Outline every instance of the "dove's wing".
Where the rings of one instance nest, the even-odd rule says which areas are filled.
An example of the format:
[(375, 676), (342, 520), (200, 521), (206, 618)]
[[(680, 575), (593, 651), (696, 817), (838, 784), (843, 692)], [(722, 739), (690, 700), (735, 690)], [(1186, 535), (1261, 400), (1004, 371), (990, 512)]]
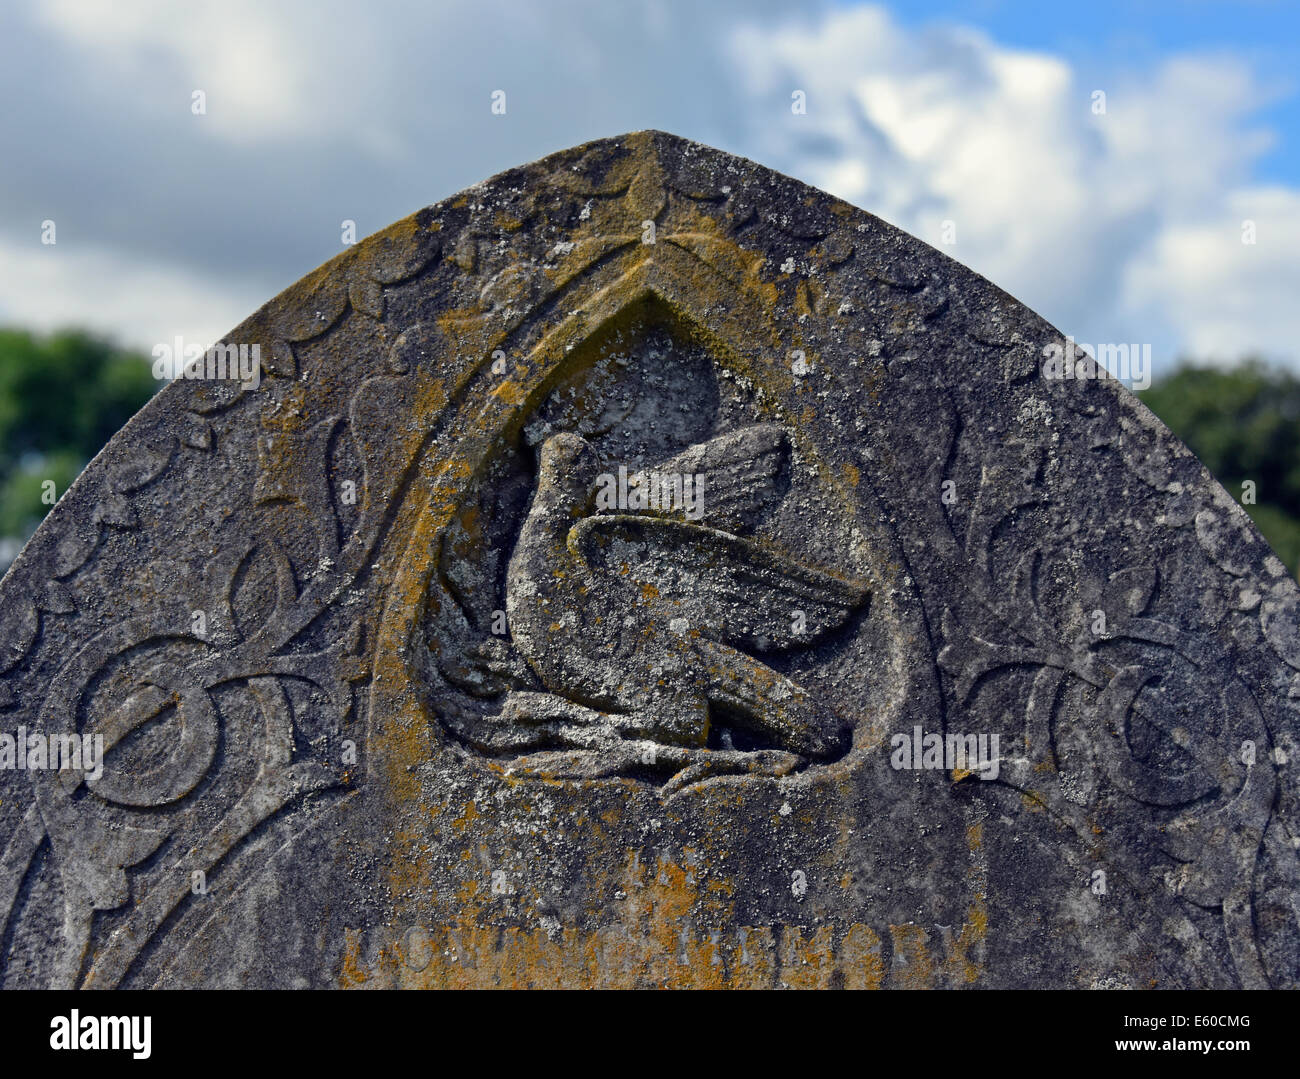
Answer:
[[(750, 426), (696, 445), (648, 470), (663, 475), (704, 475), (700, 501), (703, 513), (692, 517), (693, 522), (744, 535), (780, 500), (789, 458), (789, 446), (786, 433), (779, 425), (770, 423)], [(683, 512), (674, 511), (665, 515), (675, 519), (683, 519)]]
[(685, 619), (684, 631), (697, 630), (711, 639), (762, 650), (805, 646), (844, 623), (870, 596), (869, 585), (788, 559), (753, 541), (707, 527), (637, 515), (602, 515), (582, 519), (569, 533), (569, 546), (595, 571), (636, 585), (643, 596), (650, 596), (670, 619)]

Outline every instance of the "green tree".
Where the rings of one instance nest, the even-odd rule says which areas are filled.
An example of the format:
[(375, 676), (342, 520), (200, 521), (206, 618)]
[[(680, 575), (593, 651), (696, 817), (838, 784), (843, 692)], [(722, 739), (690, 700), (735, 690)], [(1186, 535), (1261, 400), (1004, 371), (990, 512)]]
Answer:
[(78, 330), (67, 330), (44, 336), (13, 328), (0, 330), (0, 536), (26, 538), (49, 510), (46, 481), (53, 481), (55, 491), (60, 497), (85, 465), (123, 424), (143, 405), (158, 386), (145, 355), (121, 349), (107, 339)]
[(1244, 481), (1253, 482), (1255, 502), (1242, 505), (1260, 530), (1294, 574), (1300, 566), (1300, 377), (1251, 358), (1232, 370), (1186, 365), (1140, 394), (1143, 401), (1197, 456), (1233, 496), (1242, 499)]

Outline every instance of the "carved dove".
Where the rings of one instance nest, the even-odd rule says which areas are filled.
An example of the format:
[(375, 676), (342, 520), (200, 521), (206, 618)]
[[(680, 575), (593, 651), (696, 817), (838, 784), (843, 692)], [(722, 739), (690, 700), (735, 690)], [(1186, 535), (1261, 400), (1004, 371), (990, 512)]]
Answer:
[(776, 425), (761, 425), (711, 440), (659, 466), (658, 470), (704, 471), (708, 477), (704, 516), (697, 522), (652, 515), (592, 512), (600, 459), (588, 441), (573, 433), (554, 434), (541, 447), (536, 490), (507, 571), (507, 613), (514, 643), (548, 693), (512, 692), (503, 713), (523, 747), (577, 746), (608, 747), (616, 737), (679, 747), (705, 747), (716, 715), (751, 735), (755, 750), (783, 750), (801, 757), (826, 758), (843, 749), (845, 722), (801, 686), (741, 649), (773, 650), (805, 647), (846, 621), (869, 598), (869, 586), (802, 563), (709, 522), (749, 528), (777, 497), (775, 480), (789, 446)]

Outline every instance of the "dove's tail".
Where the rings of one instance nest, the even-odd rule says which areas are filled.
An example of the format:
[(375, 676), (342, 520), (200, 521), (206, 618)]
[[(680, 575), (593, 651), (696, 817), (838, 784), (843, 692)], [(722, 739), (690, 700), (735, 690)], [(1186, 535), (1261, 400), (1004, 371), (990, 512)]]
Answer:
[(848, 734), (845, 722), (829, 707), (819, 702), (802, 686), (745, 653), (713, 641), (701, 641), (698, 646), (703, 664), (709, 702), (735, 716), (738, 724), (753, 733), (770, 739), (774, 746), (814, 758), (832, 757), (846, 749)]

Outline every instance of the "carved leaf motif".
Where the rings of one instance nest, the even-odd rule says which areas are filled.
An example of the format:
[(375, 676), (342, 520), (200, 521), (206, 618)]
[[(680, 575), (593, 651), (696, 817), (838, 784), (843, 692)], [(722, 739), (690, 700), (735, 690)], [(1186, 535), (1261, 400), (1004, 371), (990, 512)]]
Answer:
[(98, 544), (100, 537), (100, 531), (97, 524), (75, 522), (70, 525), (68, 533), (58, 543), (55, 554), (55, 575), (60, 578), (66, 578), (75, 572), (88, 560)]
[(273, 541), (266, 541), (252, 549), (236, 567), (229, 584), (229, 607), (236, 631), (244, 638), (251, 636), (261, 627), (270, 621), (278, 610), (287, 609), (296, 597), (296, 588), (292, 567), (283, 549)]
[(185, 417), (182, 441), (185, 446), (202, 451), (209, 451), (213, 448), (214, 440), (214, 434), (211, 424), (196, 413), (188, 412)]
[(123, 462), (110, 472), (109, 483), (112, 491), (122, 495), (139, 489), (158, 479), (172, 461), (175, 447), (174, 442), (161, 452), (145, 450)]
[(1242, 576), (1249, 570), (1247, 557), (1249, 532), (1240, 520), (1223, 516), (1210, 509), (1204, 509), (1195, 515), (1195, 529), (1198, 540), (1207, 557), (1225, 571), (1235, 576)]
[(1261, 605), (1260, 622), (1267, 640), (1276, 653), (1291, 667), (1300, 670), (1300, 600), (1293, 589), (1287, 589), (1279, 595), (1275, 594), (1266, 599)]
[(4, 620), (0, 627), (0, 671), (7, 671), (14, 667), (27, 654), (39, 630), (40, 616), (35, 606), (27, 606), (6, 612)]
[(1157, 583), (1157, 569), (1150, 565), (1136, 565), (1111, 575), (1105, 593), (1105, 610), (1112, 612), (1122, 611), (1133, 616), (1141, 616), (1149, 604)]
[(64, 582), (56, 580), (50, 582), (45, 588), (37, 605), (40, 611), (56, 614), (69, 614), (75, 611), (76, 607), (71, 590)]
[(98, 502), (93, 514), (93, 519), (96, 524), (104, 524), (123, 529), (139, 528), (138, 516), (128, 500), (122, 494), (112, 494)]
[(382, 319), (385, 307), (383, 289), (379, 283), (365, 278), (354, 278), (349, 288), (349, 300), (354, 309), (373, 319)]

